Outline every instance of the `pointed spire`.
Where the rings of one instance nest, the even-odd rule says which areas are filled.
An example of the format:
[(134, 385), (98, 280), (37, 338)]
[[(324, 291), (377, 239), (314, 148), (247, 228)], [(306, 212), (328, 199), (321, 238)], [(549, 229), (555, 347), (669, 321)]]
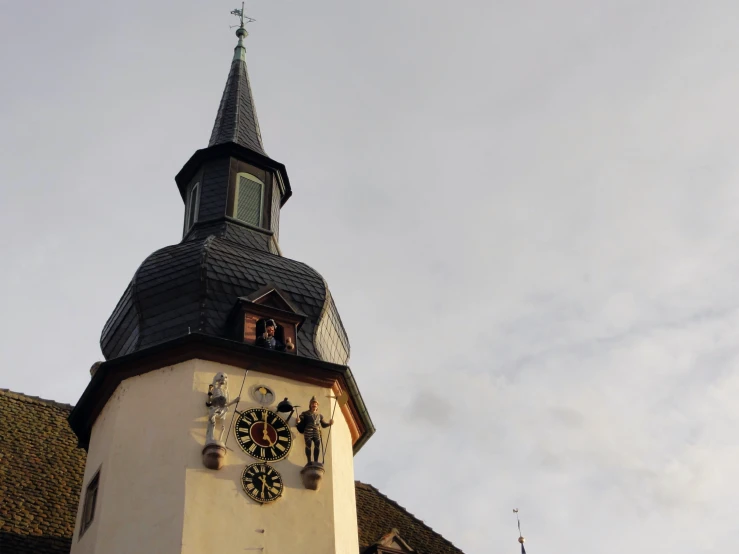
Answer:
[[(244, 39), (248, 34), (244, 26), (244, 11), (242, 3), (242, 9), (230, 12), (241, 17), (241, 24), (235, 33), (239, 40), (234, 52), (234, 56), (226, 85), (220, 104), (208, 147), (219, 144), (233, 142), (245, 147), (257, 153), (265, 155), (258, 121), (247, 70), (245, 59)], [(248, 22), (254, 20), (246, 18)]]

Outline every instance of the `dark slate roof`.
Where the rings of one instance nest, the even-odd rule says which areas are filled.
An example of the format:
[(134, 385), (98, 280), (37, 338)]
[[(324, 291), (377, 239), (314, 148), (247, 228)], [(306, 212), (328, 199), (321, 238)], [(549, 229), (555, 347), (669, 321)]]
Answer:
[(221, 225), (215, 234), (193, 234), (180, 244), (166, 247), (153, 253), (141, 264), (105, 326), (101, 338), (101, 346), (106, 359), (116, 358), (192, 332), (197, 332), (229, 339), (226, 321), (238, 298), (249, 294), (269, 284), (275, 285), (282, 290), (306, 317), (297, 337), (299, 355), (343, 365), (347, 364), (349, 356), (349, 341), (326, 283), (317, 272), (305, 264), (253, 247), (251, 242), (259, 235), (233, 226)]
[(40, 553), (45, 554), (69, 553), (85, 463), (85, 451), (76, 447), (77, 440), (66, 421), (72, 406), (6, 391), (0, 388), (0, 552), (10, 554)]
[(390, 499), (374, 487), (365, 483), (356, 482), (356, 497), (358, 521), (360, 552), (374, 544), (382, 537), (396, 528), (402, 537), (413, 549), (422, 554), (462, 554), (461, 550), (414, 516), (396, 502)]
[[(209, 146), (230, 142), (234, 142), (260, 154), (266, 155), (263, 148), (261, 135), (246, 65), (243, 56), (236, 55), (232, 63), (211, 136)], [(237, 54), (244, 48), (237, 46)]]
[[(0, 496), (0, 552), (11, 554), (66, 554), (70, 551), (85, 461), (85, 450), (76, 447), (77, 440), (66, 421), (72, 406), (0, 389)], [(371, 485), (356, 482), (356, 495), (360, 552), (393, 529), (398, 529), (404, 540), (420, 554), (461, 554), (460, 550)]]

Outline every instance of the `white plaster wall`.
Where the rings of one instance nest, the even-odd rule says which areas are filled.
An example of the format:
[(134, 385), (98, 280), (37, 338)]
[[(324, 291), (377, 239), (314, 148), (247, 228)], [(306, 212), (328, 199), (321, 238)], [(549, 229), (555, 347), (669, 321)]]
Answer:
[[(79, 503), (75, 528), (75, 533), (72, 540), (71, 554), (89, 554), (95, 552), (95, 547), (97, 540), (99, 525), (106, 508), (99, 501), (103, 496), (108, 488), (106, 479), (109, 475), (107, 468), (107, 455), (109, 451), (112, 433), (110, 432), (115, 426), (119, 403), (116, 398), (118, 390), (102, 410), (92, 429)], [(93, 521), (82, 537), (80, 537), (81, 516), (87, 487), (92, 478), (99, 469), (101, 470), (98, 488), (98, 500)]]
[(341, 411), (340, 409), (336, 411), (335, 420), (327, 453), (326, 466), (331, 468), (333, 485), (334, 512), (337, 552), (354, 554), (359, 551), (354, 475), (353, 463), (346, 465), (345, 460), (353, 460), (353, 447), (349, 427), (343, 416), (339, 417)]
[[(285, 487), (281, 500), (262, 506), (246, 496), (239, 482), (244, 466), (258, 461), (242, 452), (230, 428), (226, 464), (219, 472), (203, 467), (201, 453), (205, 438), (207, 410), (204, 405), (212, 378), (219, 370), (228, 373), (231, 398), (237, 397), (245, 373), (242, 369), (202, 360), (193, 360), (128, 379), (120, 385), (93, 427), (83, 488), (102, 464), (101, 479), (95, 521), (79, 542), (76, 535), (71, 554), (177, 553), (198, 554), (208, 551), (239, 551), (271, 554), (356, 554), (358, 548), (351, 437), (341, 411), (337, 409), (321, 491), (304, 490), (299, 473), (305, 464), (304, 441), (290, 420), (294, 444), (287, 458), (272, 464), (282, 475)], [(313, 394), (321, 401), (321, 411), (328, 420), (332, 404), (327, 397), (331, 390), (250, 370), (245, 383), (239, 410), (258, 406), (248, 395), (249, 386), (263, 383), (275, 391), (277, 402), (286, 396), (305, 410)]]

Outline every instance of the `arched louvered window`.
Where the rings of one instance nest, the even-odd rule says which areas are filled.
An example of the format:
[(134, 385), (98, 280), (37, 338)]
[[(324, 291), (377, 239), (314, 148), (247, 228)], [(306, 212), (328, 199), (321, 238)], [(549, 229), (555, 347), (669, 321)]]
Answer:
[(256, 177), (247, 173), (237, 173), (236, 186), (234, 200), (233, 217), (245, 223), (256, 226), (262, 226), (262, 219), (264, 192), (264, 183)]
[(200, 194), (200, 183), (196, 181), (188, 190), (185, 219), (185, 233), (187, 233), (197, 221), (199, 208)]

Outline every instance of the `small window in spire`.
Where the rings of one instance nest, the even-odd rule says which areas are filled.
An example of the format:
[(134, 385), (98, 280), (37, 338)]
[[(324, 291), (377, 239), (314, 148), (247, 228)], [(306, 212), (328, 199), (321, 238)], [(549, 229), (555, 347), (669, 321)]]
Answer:
[(264, 189), (264, 183), (256, 177), (247, 173), (239, 173), (237, 176), (236, 188), (234, 198), (233, 217), (245, 223), (256, 226), (262, 226), (262, 220)]
[(185, 220), (185, 233), (187, 233), (197, 221), (198, 213), (199, 209), (200, 193), (199, 181), (190, 187), (187, 197)]

